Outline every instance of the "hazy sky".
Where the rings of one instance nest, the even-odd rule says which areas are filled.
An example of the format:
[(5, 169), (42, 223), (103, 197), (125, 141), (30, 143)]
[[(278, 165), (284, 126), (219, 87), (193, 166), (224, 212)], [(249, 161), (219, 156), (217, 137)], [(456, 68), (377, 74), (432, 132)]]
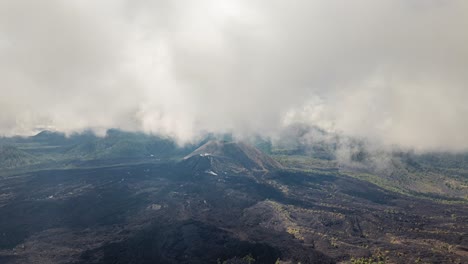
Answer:
[(0, 135), (29, 134), (44, 127), (69, 133), (90, 128), (101, 133), (108, 128), (119, 128), (173, 136), (181, 142), (189, 141), (204, 132), (233, 132), (240, 135), (255, 133), (271, 135), (290, 123), (299, 122), (316, 125), (329, 130), (420, 150), (468, 150), (468, 1), (462, 0), (323, 1), (235, 0), (160, 1), (126, 0), (50, 0), (46, 1), (2, 0), (0, 7)]

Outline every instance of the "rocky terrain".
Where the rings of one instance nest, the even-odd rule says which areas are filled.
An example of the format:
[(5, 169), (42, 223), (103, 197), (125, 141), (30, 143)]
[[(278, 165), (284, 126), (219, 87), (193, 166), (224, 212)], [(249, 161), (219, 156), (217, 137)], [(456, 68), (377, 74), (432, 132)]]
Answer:
[[(27, 167), (18, 157), (18, 167), (9, 166), (2, 171), (0, 182), (0, 263), (7, 263), (461, 263), (468, 263), (468, 208), (464, 200), (453, 195), (437, 199), (405, 193), (365, 178), (352, 171), (348, 172), (331, 165), (329, 161), (281, 155), (270, 156), (249, 144), (229, 141), (210, 140), (182, 149), (160, 139), (151, 138), (137, 139), (140, 144), (133, 144), (132, 139), (114, 132), (111, 138), (82, 140), (56, 138), (53, 144), (38, 143), (37, 139), (25, 139), (6, 142), (26, 154), (26, 160), (34, 159), (47, 160), (47, 165), (38, 166), (31, 162)], [(47, 143), (51, 135), (41, 135)], [(112, 147), (119, 151), (119, 156), (111, 151)]]

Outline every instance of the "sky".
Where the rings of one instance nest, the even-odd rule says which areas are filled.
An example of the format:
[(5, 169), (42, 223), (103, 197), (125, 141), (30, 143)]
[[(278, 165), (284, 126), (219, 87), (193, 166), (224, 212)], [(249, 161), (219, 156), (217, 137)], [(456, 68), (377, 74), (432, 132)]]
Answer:
[(394, 0), (390, 1), (358, 0), (353, 1), (325, 0), (310, 1), (250, 0), (202, 0), (194, 1), (154, 0), (71, 0), (67, 1), (3, 0), (0, 4), (0, 136), (29, 135), (43, 129), (73, 133), (90, 129), (101, 135), (111, 128), (169, 136), (182, 143), (192, 141), (205, 133), (231, 133), (241, 136), (255, 135), (273, 136), (292, 124), (305, 124), (349, 136), (363, 138), (389, 146), (396, 146), (423, 151), (467, 151), (468, 145), (468, 2), (463, 0)]

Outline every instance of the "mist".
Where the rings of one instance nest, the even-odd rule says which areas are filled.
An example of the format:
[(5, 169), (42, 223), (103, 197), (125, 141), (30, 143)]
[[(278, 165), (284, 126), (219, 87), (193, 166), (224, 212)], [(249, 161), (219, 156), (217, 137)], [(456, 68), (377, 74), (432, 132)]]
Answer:
[(240, 137), (254, 135), (275, 136), (292, 124), (306, 124), (331, 132), (376, 142), (383, 146), (395, 146), (423, 151), (466, 151), (468, 147), (468, 87), (468, 30), (468, 3), (464, 1), (425, 1), (421, 0), (373, 1), (286, 1), (226, 1), (214, 0), (190, 1), (90, 1), (29, 1), (7, 0), (0, 3), (0, 134), (6, 136), (32, 134), (43, 129), (72, 133), (90, 129), (102, 135), (109, 127), (174, 137), (181, 144), (195, 140), (206, 133), (232, 133)]

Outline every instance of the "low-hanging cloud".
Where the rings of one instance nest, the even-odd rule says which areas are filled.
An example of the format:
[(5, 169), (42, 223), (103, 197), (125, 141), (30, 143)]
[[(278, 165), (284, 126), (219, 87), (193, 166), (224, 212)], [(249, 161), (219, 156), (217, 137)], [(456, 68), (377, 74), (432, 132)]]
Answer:
[(352, 136), (364, 137), (388, 145), (395, 145), (422, 150), (450, 150), (459, 151), (468, 149), (468, 86), (468, 3), (464, 1), (433, 1), (417, 0), (377, 1), (368, 0), (348, 1), (269, 1), (225, 0), (177, 1), (82, 0), (60, 1), (7, 0), (0, 3), (0, 134), (6, 135), (31, 133), (38, 129), (50, 128), (69, 133), (89, 129), (101, 132), (111, 127), (172, 136), (181, 142), (189, 141), (205, 132), (272, 135), (290, 123), (305, 123)]

